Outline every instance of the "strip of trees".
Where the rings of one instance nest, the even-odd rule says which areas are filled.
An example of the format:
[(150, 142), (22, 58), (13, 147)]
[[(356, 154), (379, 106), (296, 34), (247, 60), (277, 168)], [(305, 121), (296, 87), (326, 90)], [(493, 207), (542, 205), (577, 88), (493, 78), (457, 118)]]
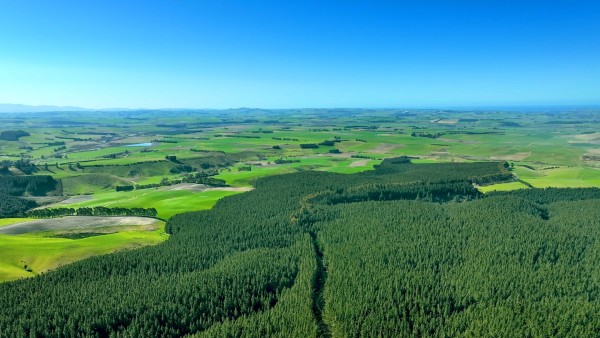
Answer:
[(126, 208), (116, 207), (112, 208), (104, 207), (84, 207), (80, 208), (51, 208), (32, 210), (26, 213), (27, 217), (36, 218), (50, 218), (70, 216), (129, 216), (150, 217), (154, 218), (157, 216), (157, 212), (155, 208)]

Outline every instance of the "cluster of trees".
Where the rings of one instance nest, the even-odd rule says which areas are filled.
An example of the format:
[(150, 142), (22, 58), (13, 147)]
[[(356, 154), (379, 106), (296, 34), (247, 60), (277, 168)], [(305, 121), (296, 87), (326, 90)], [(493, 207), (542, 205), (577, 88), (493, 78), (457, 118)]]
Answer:
[(62, 185), (60, 180), (56, 180), (52, 177), (47, 175), (38, 175), (34, 176), (0, 176), (0, 192), (13, 196), (20, 196), (29, 195), (33, 196), (58, 195), (62, 195)]
[(314, 143), (306, 143), (304, 144), (300, 144), (300, 148), (305, 149), (314, 149), (319, 148), (319, 145), (318, 145)]
[(27, 211), (38, 206), (34, 201), (29, 200), (5, 194), (0, 192), (0, 218), (17, 217), (23, 216)]
[(84, 207), (80, 208), (53, 208), (32, 210), (26, 213), (27, 217), (38, 218), (49, 218), (69, 216), (130, 216), (151, 217), (153, 218), (157, 216), (157, 211), (153, 208), (128, 208), (116, 207), (112, 208), (104, 207)]
[(130, 153), (128, 150), (126, 150), (122, 152), (113, 153), (105, 155), (99, 156), (102, 158), (113, 159), (126, 157), (131, 154)]
[(300, 161), (301, 160), (293, 159), (287, 159), (279, 158), (274, 161), (275, 164), (284, 164), (295, 163), (299, 163)]
[(190, 165), (191, 166), (202, 170), (213, 169), (231, 166), (239, 159), (232, 155), (227, 155), (221, 152), (213, 152), (207, 151), (211, 153), (210, 156), (206, 156), (195, 158), (190, 158), (182, 159), (181, 162), (186, 165)]
[(179, 142), (177, 140), (165, 139), (155, 139), (150, 142), (152, 143), (170, 143), (174, 144)]
[(20, 137), (29, 136), (31, 135), (29, 133), (22, 130), (13, 131), (11, 130), (6, 130), (1, 132), (0, 133), (0, 140), (11, 141), (18, 141)]
[(372, 184), (354, 187), (347, 189), (340, 188), (333, 192), (319, 195), (311, 201), (317, 201), (330, 205), (368, 201), (414, 200), (433, 202), (462, 201), (479, 198), (481, 194), (471, 183), (464, 181), (463, 182), (439, 183), (425, 183), (421, 182), (413, 183), (386, 183)]
[(174, 174), (187, 173), (197, 170), (197, 169), (189, 165), (177, 165), (169, 170), (170, 173)]
[(483, 162), (472, 165), (464, 165), (453, 163), (423, 164), (416, 166), (411, 164), (410, 157), (401, 157), (383, 160), (379, 165), (375, 166), (377, 175), (385, 175), (395, 173), (401, 173), (403, 180), (408, 181), (450, 182), (466, 181), (471, 183), (480, 184), (488, 184), (492, 183), (513, 181), (516, 179), (509, 170), (504, 166), (504, 162)]
[[(463, 198), (474, 193), (470, 186), (475, 179), (504, 173), (501, 163), (478, 163), (441, 165), (409, 164), (404, 158), (385, 162), (377, 170), (352, 175), (307, 171), (258, 179), (254, 190), (222, 199), (211, 210), (174, 215), (165, 226), (171, 238), (160, 245), (86, 259), (32, 279), (0, 284), (0, 332), (7, 336), (124, 336), (178, 337), (188, 335), (200, 337), (275, 336), (295, 337), (336, 336), (596, 336), (600, 327), (600, 291), (598, 263), (600, 252), (600, 189), (538, 190)], [(432, 203), (425, 199), (416, 200), (415, 191), (427, 191), (445, 201), (464, 202)], [(335, 198), (344, 198), (340, 203), (326, 203)]]
[(21, 171), (27, 175), (30, 175), (38, 171), (36, 166), (29, 158), (24, 155), (22, 155), (20, 159), (16, 161), (2, 160), (0, 164), (0, 170), (6, 174), (4, 175), (10, 175), (9, 168), (13, 166)]
[(335, 146), (336, 141), (337, 142), (340, 142), (340, 140), (338, 139), (334, 140), (327, 140), (319, 143), (318, 145), (327, 146)]
[(434, 133), (428, 132), (412, 132), (410, 135), (413, 137), (422, 137), (435, 139), (440, 137), (444, 135), (444, 133), (438, 132)]

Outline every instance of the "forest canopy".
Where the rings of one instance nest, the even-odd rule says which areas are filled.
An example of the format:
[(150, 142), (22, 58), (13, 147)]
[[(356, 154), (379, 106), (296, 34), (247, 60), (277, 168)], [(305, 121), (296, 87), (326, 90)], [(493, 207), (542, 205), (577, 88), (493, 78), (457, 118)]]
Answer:
[(350, 175), (309, 171), (267, 177), (256, 181), (255, 190), (221, 199), (211, 210), (176, 215), (165, 225), (171, 239), (160, 245), (91, 258), (30, 279), (0, 284), (0, 335), (8, 337), (49, 336), (128, 336), (178, 337), (186, 335), (205, 336), (278, 336), (283, 337), (332, 336), (551, 336), (592, 337), (600, 335), (600, 266), (600, 189), (531, 189), (517, 192), (482, 195), (472, 188), (474, 183), (508, 181), (514, 179), (502, 163), (414, 164), (404, 158), (384, 161), (376, 170)]

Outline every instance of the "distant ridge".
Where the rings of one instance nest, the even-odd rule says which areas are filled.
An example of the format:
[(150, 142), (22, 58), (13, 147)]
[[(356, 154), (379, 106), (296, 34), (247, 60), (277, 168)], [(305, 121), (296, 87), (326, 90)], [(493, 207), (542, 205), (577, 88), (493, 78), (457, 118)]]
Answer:
[(35, 112), (40, 112), (73, 111), (89, 111), (94, 110), (85, 108), (69, 106), (52, 106), (46, 105), (34, 106), (18, 104), (0, 104), (0, 113), (12, 113)]
[(241, 112), (263, 111), (298, 110), (308, 109), (315, 110), (365, 110), (390, 109), (400, 110), (404, 109), (413, 110), (434, 110), (459, 111), (469, 110), (474, 111), (502, 111), (525, 112), (561, 112), (591, 110), (596, 110), (600, 109), (600, 104), (576, 105), (524, 105), (520, 106), (512, 105), (486, 106), (439, 106), (433, 105), (429, 107), (424, 106), (410, 107), (300, 107), (278, 108), (251, 108), (247, 107), (231, 108), (124, 108), (102, 108), (98, 109), (69, 106), (37, 105), (11, 104), (4, 104), (0, 103), (0, 113), (29, 113), (52, 112), (114, 112), (137, 111), (218, 111)]
[(52, 112), (89, 112), (100, 111), (109, 112), (136, 111), (159, 110), (163, 111), (204, 110), (214, 110), (212, 109), (182, 108), (158, 108), (154, 109), (148, 108), (107, 108), (97, 109), (69, 106), (62, 106), (42, 105), (36, 106), (32, 105), (14, 104), (0, 104), (0, 113), (29, 113)]

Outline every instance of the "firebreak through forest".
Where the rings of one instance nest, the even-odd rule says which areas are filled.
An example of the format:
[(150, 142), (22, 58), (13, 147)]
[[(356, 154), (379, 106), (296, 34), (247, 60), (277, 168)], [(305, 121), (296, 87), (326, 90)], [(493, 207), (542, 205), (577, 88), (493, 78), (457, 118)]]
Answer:
[(159, 245), (87, 259), (29, 279), (0, 284), (0, 337), (178, 337), (188, 335), (202, 337), (332, 337), (455, 337), (459, 336), (478, 337), (599, 337), (600, 332), (600, 189), (534, 189), (482, 195), (473, 185), (514, 180), (502, 163), (413, 164), (406, 158), (386, 159), (374, 170), (352, 175), (307, 171), (258, 179), (253, 191), (224, 198), (211, 210), (176, 215), (165, 225), (171, 239)]

